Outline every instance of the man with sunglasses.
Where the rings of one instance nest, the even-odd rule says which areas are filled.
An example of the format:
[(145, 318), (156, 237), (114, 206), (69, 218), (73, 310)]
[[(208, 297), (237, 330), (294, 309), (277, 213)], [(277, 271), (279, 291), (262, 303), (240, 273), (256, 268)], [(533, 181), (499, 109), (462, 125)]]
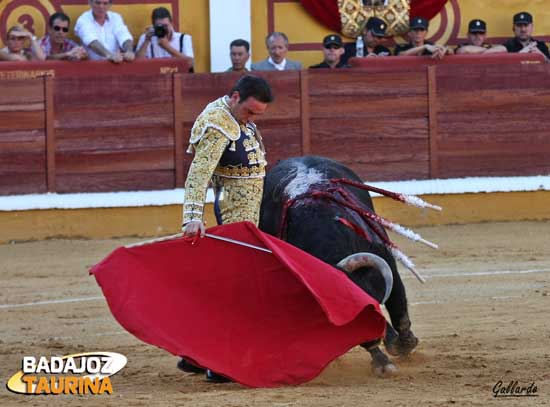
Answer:
[(83, 47), (78, 46), (75, 42), (67, 38), (70, 24), (70, 19), (65, 13), (57, 12), (50, 16), (48, 24), (48, 34), (42, 38), (40, 42), (40, 46), (44, 52), (47, 59), (58, 60), (79, 60), (87, 58), (87, 54)]
[(81, 40), (91, 60), (108, 60), (114, 63), (120, 63), (124, 61), (130, 62), (134, 60), (135, 56), (133, 50), (133, 38), (123, 20), (120, 14), (109, 11), (112, 4), (111, 0), (89, 0), (91, 9), (83, 13), (77, 20), (75, 27), (75, 33)]
[(310, 68), (344, 68), (349, 66), (342, 62), (341, 58), (344, 53), (344, 49), (342, 39), (339, 35), (332, 34), (327, 36), (323, 39), (323, 49), (324, 61), (316, 65), (310, 66)]
[[(8, 30), (7, 35), (6, 47), (0, 50), (0, 60), (16, 61), (45, 60), (45, 56), (35, 36), (31, 33), (19, 26), (13, 26)], [(31, 46), (26, 46), (28, 44)]]

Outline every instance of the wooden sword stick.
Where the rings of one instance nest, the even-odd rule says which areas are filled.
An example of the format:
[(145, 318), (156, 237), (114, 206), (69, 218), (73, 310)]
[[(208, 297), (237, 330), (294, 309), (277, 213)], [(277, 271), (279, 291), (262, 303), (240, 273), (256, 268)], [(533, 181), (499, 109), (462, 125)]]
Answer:
[[(251, 248), (268, 253), (272, 253), (272, 251), (268, 249), (254, 245), (234, 239), (219, 236), (208, 233), (205, 233), (205, 236), (210, 238), (227, 242), (242, 246)], [(127, 245), (123, 247), (128, 248), (136, 247), (148, 244), (171, 240), (182, 237), (183, 236), (182, 232), (177, 234), (171, 235), (152, 239), (148, 240)]]

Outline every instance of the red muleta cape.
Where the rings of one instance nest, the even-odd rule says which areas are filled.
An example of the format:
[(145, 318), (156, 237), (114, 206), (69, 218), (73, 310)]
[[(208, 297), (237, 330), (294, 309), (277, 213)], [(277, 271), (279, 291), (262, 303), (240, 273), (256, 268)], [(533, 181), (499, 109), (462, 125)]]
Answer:
[(273, 254), (205, 237), (193, 245), (181, 238), (129, 248), (120, 247), (91, 269), (106, 298), (112, 314), (125, 329), (143, 341), (162, 348), (175, 355), (188, 357), (203, 367), (207, 367), (244, 385), (252, 387), (270, 387), (299, 384), (315, 378), (328, 363), (360, 343), (382, 337), (385, 329), (385, 320), (376, 301), (359, 288), (340, 271), (285, 242), (262, 232), (248, 221), (209, 228), (208, 233), (235, 239), (272, 250)]

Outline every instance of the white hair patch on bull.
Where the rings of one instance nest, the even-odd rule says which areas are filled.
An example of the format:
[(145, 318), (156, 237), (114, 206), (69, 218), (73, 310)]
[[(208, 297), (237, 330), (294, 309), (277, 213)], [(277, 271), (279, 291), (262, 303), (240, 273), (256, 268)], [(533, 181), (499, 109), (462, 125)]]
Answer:
[(294, 199), (299, 196), (306, 193), (309, 189), (311, 185), (317, 184), (324, 181), (327, 181), (325, 176), (322, 173), (315, 169), (306, 167), (306, 166), (302, 164), (297, 166), (295, 176), (293, 180), (289, 182), (285, 189), (285, 193), (290, 199)]

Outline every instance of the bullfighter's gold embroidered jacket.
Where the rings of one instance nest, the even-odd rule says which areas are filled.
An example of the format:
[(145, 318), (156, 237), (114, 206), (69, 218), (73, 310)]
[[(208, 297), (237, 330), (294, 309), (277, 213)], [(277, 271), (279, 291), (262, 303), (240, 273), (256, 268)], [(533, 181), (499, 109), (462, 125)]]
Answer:
[(203, 214), (207, 188), (211, 180), (215, 195), (215, 211), (218, 224), (248, 220), (258, 225), (266, 163), (265, 152), (260, 134), (254, 123), (239, 124), (231, 114), (228, 103), (229, 98), (225, 96), (209, 104), (197, 118), (192, 129), (188, 153), (195, 153), (185, 184), (185, 200), (183, 210), (183, 225), (193, 220), (203, 220)]

